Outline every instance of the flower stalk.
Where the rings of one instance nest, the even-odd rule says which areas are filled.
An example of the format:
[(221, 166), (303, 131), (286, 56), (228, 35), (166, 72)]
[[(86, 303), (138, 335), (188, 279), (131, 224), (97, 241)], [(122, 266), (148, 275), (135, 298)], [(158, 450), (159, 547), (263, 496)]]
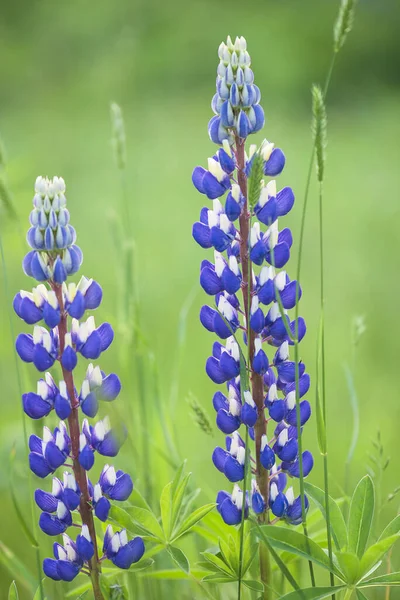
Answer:
[[(82, 262), (82, 252), (76, 244), (76, 232), (69, 222), (69, 213), (66, 208), (65, 185), (63, 179), (56, 177), (52, 181), (39, 176), (35, 184), (35, 192), (27, 239), (32, 249), (22, 262), (25, 273), (40, 283), (31, 292), (21, 291), (15, 296), (13, 304), (15, 312), (26, 323), (34, 326), (33, 335), (22, 333), (16, 339), (16, 351), (24, 362), (31, 363), (45, 376), (38, 381), (37, 392), (28, 392), (22, 396), (24, 412), (32, 419), (41, 419), (54, 411), (60, 421), (53, 433), (47, 426), (43, 430), (43, 439), (33, 434), (29, 439), (29, 463), (32, 473), (43, 479), (63, 468), (63, 478), (53, 477), (51, 492), (40, 489), (35, 490), (35, 502), (41, 510), (39, 525), (44, 533), (55, 538), (61, 535), (63, 544), (54, 543), (54, 558), (43, 559), (43, 570), (46, 576), (56, 581), (72, 581), (80, 572), (90, 577), (95, 600), (103, 600), (100, 584), (101, 561), (107, 559), (120, 569), (127, 569), (141, 558), (144, 552), (143, 540), (139, 537), (129, 540), (125, 529), (114, 533), (110, 525), (106, 528), (101, 557), (97, 541), (94, 516), (102, 522), (107, 521), (111, 508), (111, 501), (125, 501), (130, 495), (134, 486), (129, 475), (106, 464), (95, 486), (87, 476), (95, 461), (95, 453), (109, 457), (115, 457), (126, 437), (126, 430), (112, 429), (107, 416), (90, 426), (89, 420), (97, 416), (101, 401), (113, 401), (119, 395), (121, 384), (117, 374), (106, 375), (98, 365), (89, 364), (79, 394), (74, 379), (73, 372), (78, 362), (78, 355), (85, 359), (97, 360), (112, 343), (114, 335), (111, 325), (106, 322), (96, 328), (93, 315), (82, 321), (86, 312), (98, 309), (102, 299), (102, 290), (98, 282), (82, 277), (78, 284), (67, 282), (68, 277), (75, 274)], [(60, 366), (62, 378), (58, 386), (49, 371), (57, 362)], [(78, 529), (76, 539), (72, 539), (66, 532), (69, 528)], [(80, 422), (80, 410), (86, 417)]]
[[(259, 147), (253, 145), (246, 151), (246, 138), (264, 126), (264, 112), (260, 105), (260, 91), (255, 84), (245, 38), (236, 38), (235, 43), (229, 38), (219, 46), (216, 93), (211, 104), (215, 114), (209, 123), (209, 137), (220, 148), (208, 162), (208, 169), (196, 167), (191, 178), (198, 191), (213, 201), (212, 208), (202, 208), (199, 221), (193, 225), (193, 237), (201, 248), (214, 248), (214, 263), (204, 259), (201, 266), (200, 283), (206, 293), (215, 298), (216, 309), (203, 305), (200, 314), (201, 324), (221, 340), (214, 343), (212, 354), (206, 362), (206, 371), (213, 383), (227, 385), (227, 395), (218, 390), (213, 397), (217, 426), (226, 436), (226, 448), (216, 447), (213, 453), (214, 466), (234, 485), (233, 492), (220, 491), (217, 496), (217, 508), (226, 524), (242, 527), (251, 507), (260, 524), (270, 524), (270, 510), (274, 521), (284, 519), (290, 524), (300, 524), (302, 512), (300, 497), (295, 498), (292, 486), (285, 491), (288, 476), (299, 478), (301, 463), (303, 475), (307, 475), (313, 467), (313, 457), (307, 450), (300, 456), (301, 442), (299, 432), (309, 419), (311, 411), (309, 402), (303, 399), (297, 412), (295, 375), (298, 371), (298, 396), (303, 398), (310, 386), (310, 379), (301, 360), (290, 361), (290, 352), (295, 332), (299, 342), (307, 332), (304, 319), (290, 320), (289, 312), (296, 304), (297, 282), (290, 280), (284, 268), (290, 257), (292, 237), (289, 229), (278, 230), (278, 219), (290, 211), (294, 203), (294, 193), (289, 186), (278, 191), (275, 179), (285, 167), (285, 154), (265, 139)], [(268, 547), (260, 543), (260, 577), (264, 585), (263, 598), (268, 599), (271, 587), (271, 573)], [(246, 476), (248, 460), (256, 464), (249, 494)], [(273, 359), (269, 360), (265, 350), (267, 346), (275, 349)], [(250, 458), (249, 445), (254, 441), (256, 458)], [(241, 424), (246, 427), (245, 440), (238, 434)], [(241, 350), (239, 335), (241, 331), (247, 352)], [(267, 437), (267, 422), (276, 425)], [(226, 193), (225, 206), (219, 201)], [(241, 575), (240, 571), (238, 593), (240, 598)], [(309, 507), (305, 499), (304, 511)], [(242, 366), (245, 354), (247, 363)], [(238, 483), (244, 482), (243, 490)]]

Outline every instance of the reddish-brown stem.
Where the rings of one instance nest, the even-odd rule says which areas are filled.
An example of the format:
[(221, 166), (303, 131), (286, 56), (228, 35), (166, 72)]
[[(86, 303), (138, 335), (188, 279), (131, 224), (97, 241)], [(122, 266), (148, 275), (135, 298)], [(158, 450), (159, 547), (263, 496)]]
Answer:
[[(76, 396), (74, 382), (72, 372), (68, 371), (61, 365), (63, 376), (71, 403), (72, 409), (68, 418), (69, 432), (71, 440), (71, 455), (73, 462), (73, 470), (76, 480), (81, 492), (80, 501), (80, 513), (83, 524), (87, 525), (94, 545), (94, 556), (89, 562), (89, 568), (95, 600), (104, 600), (99, 581), (99, 575), (101, 571), (99, 560), (96, 536), (92, 508), (90, 502), (86, 472), (79, 462), (79, 440), (80, 436), (79, 407), (79, 401)], [(65, 310), (61, 285), (52, 283), (52, 287), (56, 295), (60, 309), (61, 315), (61, 319), (58, 326), (59, 338), (59, 348), (61, 357), (65, 347), (65, 336), (67, 332), (67, 313)]]
[[(265, 500), (267, 508), (265, 512), (259, 515), (258, 521), (263, 523), (268, 522), (269, 483), (268, 472), (262, 465), (260, 459), (262, 437), (267, 431), (267, 423), (265, 418), (264, 395), (264, 386), (263, 377), (255, 372), (252, 367), (255, 348), (255, 334), (249, 326), (250, 313), (249, 298), (252, 294), (252, 267), (249, 250), (250, 216), (247, 198), (247, 178), (245, 172), (245, 141), (236, 136), (236, 156), (238, 175), (238, 184), (245, 200), (244, 206), (239, 219), (240, 229), (240, 256), (242, 268), (242, 288), (245, 312), (249, 334), (247, 342), (249, 346), (249, 365), (253, 400), (257, 406), (258, 416), (254, 429), (256, 456), (256, 467), (255, 471), (257, 483), (261, 493)], [(270, 596), (268, 587), (271, 579), (271, 574), (268, 548), (260, 544), (259, 556), (260, 564), (260, 577), (264, 585), (263, 599), (268, 600)]]
[[(252, 293), (252, 269), (249, 251), (249, 229), (250, 215), (247, 200), (247, 178), (245, 172), (245, 150), (244, 145), (245, 141), (236, 136), (236, 157), (238, 173), (238, 184), (245, 199), (245, 203), (239, 220), (240, 226), (240, 255), (242, 270), (242, 288), (246, 319), (250, 316), (249, 298), (249, 292)], [(261, 438), (267, 431), (266, 425), (264, 401), (264, 388), (263, 377), (255, 372), (251, 367), (254, 355), (254, 347), (255, 333), (250, 329), (249, 349), (252, 395), (258, 411), (258, 418), (254, 428), (256, 453), (256, 479), (261, 492), (268, 506), (269, 489), (268, 476), (268, 472), (262, 465), (260, 461), (261, 443)], [(265, 520), (266, 514), (262, 514), (262, 520)]]

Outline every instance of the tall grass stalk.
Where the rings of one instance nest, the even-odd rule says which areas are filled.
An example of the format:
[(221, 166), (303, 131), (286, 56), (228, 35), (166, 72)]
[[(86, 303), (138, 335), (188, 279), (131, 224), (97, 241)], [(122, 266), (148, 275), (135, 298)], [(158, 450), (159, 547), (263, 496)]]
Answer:
[[(134, 357), (136, 387), (139, 401), (142, 429), (142, 462), (143, 468), (144, 490), (147, 500), (151, 505), (153, 493), (151, 477), (150, 452), (148, 433), (148, 426), (149, 418), (147, 404), (146, 384), (145, 380), (146, 364), (143, 348), (143, 344), (139, 343), (140, 333), (140, 302), (139, 298), (135, 264), (135, 246), (131, 220), (130, 200), (128, 190), (126, 176), (126, 131), (122, 111), (118, 104), (112, 103), (110, 107), (110, 111), (112, 130), (112, 140), (115, 162), (119, 173), (122, 222), (122, 228), (124, 240), (122, 247), (123, 271), (124, 275), (121, 279), (124, 286), (122, 293), (124, 303), (123, 324), (129, 328), (128, 334), (127, 355)], [(133, 409), (131, 405), (130, 414), (133, 422)]]
[[(13, 316), (10, 309), (11, 305), (11, 297), (9, 293), (7, 266), (4, 250), (1, 229), (0, 232), (0, 251), (3, 275), (4, 289), (4, 295), (6, 304), (6, 308), (9, 320), (9, 328), (12, 341), (16, 338), (14, 330), (13, 320)], [(15, 369), (18, 393), (21, 400), (21, 418), (24, 441), (25, 453), (29, 454), (28, 439), (28, 435), (25, 415), (22, 404), (22, 398), (23, 392), (21, 372), (17, 354), (13, 349), (13, 353), (15, 360)], [(33, 536), (35, 540), (38, 529), (36, 521), (32, 479), (32, 473), (28, 468), (28, 481), (29, 501), (31, 512), (31, 516)], [(39, 596), (39, 600), (44, 600), (44, 593), (42, 581), (42, 574), (40, 550), (38, 544), (34, 546), (38, 582)]]
[[(319, 87), (314, 85), (312, 89), (313, 127), (314, 141), (316, 156), (316, 167), (319, 191), (319, 200), (318, 204), (319, 208), (319, 241), (320, 263), (320, 334), (318, 337), (318, 358), (320, 355), (321, 367), (319, 370), (317, 385), (319, 387), (322, 400), (322, 414), (324, 434), (323, 462), (324, 472), (324, 487), (328, 553), (331, 567), (330, 578), (331, 587), (334, 585), (332, 539), (330, 517), (329, 486), (328, 455), (327, 435), (326, 426), (327, 421), (326, 398), (325, 348), (325, 321), (324, 317), (325, 301), (324, 266), (323, 189), (325, 166), (325, 151), (327, 143), (327, 123), (326, 112), (323, 93)], [(334, 600), (335, 596), (333, 593), (332, 597)]]
[[(314, 136), (306, 181), (303, 202), (301, 218), (299, 238), (298, 257), (296, 279), (297, 280), (295, 314), (295, 339), (294, 344), (295, 366), (295, 380), (297, 424), (299, 447), (300, 494), (301, 498), (302, 515), (303, 529), (306, 536), (308, 537), (305, 506), (304, 480), (302, 458), (302, 450), (300, 416), (299, 377), (298, 360), (299, 362), (298, 333), (299, 301), (299, 290), (301, 275), (302, 260), (306, 217), (307, 211), (310, 186), (316, 148), (316, 140)], [(354, 19), (354, 13), (356, 0), (341, 0), (339, 12), (334, 28), (333, 45), (332, 53), (323, 89), (322, 98), (325, 102), (327, 96), (335, 66), (338, 52), (343, 46), (348, 33), (350, 32)], [(310, 566), (310, 574), (313, 587), (315, 586), (315, 578)]]

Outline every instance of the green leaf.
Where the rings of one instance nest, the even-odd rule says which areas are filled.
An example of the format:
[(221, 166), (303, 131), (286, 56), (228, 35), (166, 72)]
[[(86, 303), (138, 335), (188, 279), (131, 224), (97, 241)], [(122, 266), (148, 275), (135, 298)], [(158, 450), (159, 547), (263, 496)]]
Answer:
[(390, 574), (378, 576), (370, 579), (366, 581), (359, 583), (358, 587), (362, 588), (367, 587), (371, 587), (394, 586), (400, 586), (400, 572), (396, 572)]
[(226, 541), (219, 537), (219, 545), (220, 553), (224, 562), (229, 566), (232, 571), (237, 574), (239, 565), (237, 552), (232, 552), (230, 545)]
[(319, 449), (321, 454), (325, 455), (327, 451), (327, 447), (326, 428), (321, 398), (320, 379), (321, 362), (322, 340), (324, 325), (324, 317), (322, 311), (321, 314), (319, 325), (317, 341), (317, 374), (316, 397), (316, 412), (317, 434)]
[(352, 584), (356, 582), (359, 578), (360, 574), (360, 561), (356, 555), (352, 553), (345, 552), (341, 553), (337, 553), (336, 557), (338, 561), (340, 567), (345, 576), (347, 583)]
[(19, 596), (16, 583), (14, 580), (9, 587), (8, 596), (8, 600), (19, 600)]
[(165, 540), (162, 528), (156, 517), (153, 512), (148, 510), (137, 507), (131, 507), (126, 509), (129, 515), (134, 522), (136, 526), (138, 526), (150, 533), (153, 537), (160, 541), (164, 541)]
[(281, 597), (280, 600), (320, 600), (336, 594), (341, 591), (345, 589), (345, 586), (336, 586), (332, 587), (313, 587), (291, 592)]
[(80, 598), (84, 596), (88, 591), (92, 589), (91, 581), (89, 580), (66, 593), (65, 598)]
[(151, 509), (144, 497), (139, 492), (135, 486), (129, 498), (129, 501), (131, 505), (146, 509), (150, 511), (151, 511)]
[[(343, 515), (339, 507), (333, 498), (329, 497), (329, 508), (331, 527), (331, 531), (334, 542), (338, 550), (346, 548), (347, 544), (347, 529)], [(320, 510), (326, 520), (325, 499), (325, 495), (324, 491), (306, 481), (304, 485), (306, 493), (311, 497)]]
[(400, 532), (400, 515), (397, 515), (387, 526), (383, 531), (379, 539), (379, 540), (387, 538)]
[(252, 580), (242, 580), (243, 585), (244, 585), (253, 591), (262, 593), (264, 591), (264, 587), (262, 583), (258, 581)]
[(349, 538), (349, 550), (355, 553), (360, 558), (363, 556), (367, 543), (372, 523), (375, 502), (374, 495), (374, 486), (370, 476), (366, 475), (359, 483), (356, 488), (351, 501), (348, 530)]
[(162, 491), (160, 499), (160, 505), (162, 524), (163, 529), (166, 540), (170, 539), (171, 530), (172, 514), (172, 488), (173, 482), (171, 482), (166, 485)]
[(176, 547), (170, 545), (166, 548), (175, 563), (183, 572), (188, 573), (190, 572), (190, 567), (189, 562), (186, 556), (182, 550)]
[(224, 577), (219, 575), (215, 575), (214, 574), (210, 575), (206, 575), (202, 580), (203, 582), (210, 583), (220, 584), (225, 583), (232, 583), (237, 581), (238, 580), (234, 577)]
[(243, 551), (243, 558), (242, 573), (242, 577), (247, 572), (257, 553), (258, 549), (258, 544), (254, 543), (254, 537), (249, 532), (245, 540)]
[[(261, 527), (262, 532), (268, 539), (272, 546), (299, 556), (313, 562), (330, 571), (331, 570), (329, 558), (322, 548), (312, 540), (308, 538), (302, 533), (278, 526), (265, 525)], [(343, 579), (343, 575), (338, 569), (334, 567), (335, 574), (341, 579)]]
[(263, 178), (263, 170), (264, 160), (259, 151), (257, 151), (254, 156), (252, 163), (248, 180), (248, 204), (252, 209), (258, 201), (260, 196), (260, 190), (261, 181)]
[(172, 490), (172, 509), (171, 528), (172, 532), (178, 520), (182, 507), (183, 500), (188, 483), (192, 473), (188, 473), (182, 480), (177, 487), (175, 493)]
[[(163, 569), (149, 572), (144, 574), (146, 578), (166, 580), (177, 580), (188, 579), (190, 575), (184, 572), (180, 569)], [(197, 579), (201, 579), (209, 573), (204, 570), (198, 569), (194, 569), (189, 572)]]
[(358, 589), (354, 590), (356, 591), (357, 600), (368, 600), (366, 596)]
[(203, 506), (197, 509), (186, 519), (181, 523), (177, 532), (173, 534), (173, 541), (174, 541), (191, 529), (195, 525), (200, 521), (210, 512), (215, 508), (215, 503), (211, 503)]
[[(286, 565), (286, 561), (282, 560), (282, 556), (277, 553), (271, 545), (257, 521), (254, 521), (259, 532), (263, 542), (266, 546), (271, 554), (277, 566), (295, 590), (300, 589), (298, 584), (287, 567)], [(288, 556), (292, 559), (293, 554)]]
[[(48, 578), (43, 578), (40, 585), (37, 587), (33, 600), (46, 600), (44, 593), (44, 585), (47, 579)], [(42, 594), (43, 592), (43, 596)]]
[(122, 527), (125, 528), (134, 535), (140, 535), (156, 541), (163, 541), (164, 535), (162, 530), (154, 514), (147, 510), (136, 507), (127, 507), (126, 510), (116, 506), (112, 505), (109, 515), (109, 520)]
[(386, 553), (395, 543), (399, 538), (400, 534), (397, 534), (381, 540), (380, 540), (375, 544), (369, 547), (363, 556), (361, 560), (361, 574), (364, 575), (368, 573), (374, 565), (380, 561)]
[(177, 470), (175, 474), (174, 478), (171, 483), (171, 494), (173, 497), (176, 493), (178, 487), (181, 482), (183, 474), (186, 464), (186, 460), (182, 462), (182, 463)]
[(219, 571), (232, 577), (236, 577), (236, 574), (229, 564), (226, 564), (223, 559), (219, 556), (215, 554), (206, 551), (202, 553), (207, 562), (211, 563), (211, 565), (215, 566)]
[(37, 585), (37, 578), (33, 576), (29, 569), (25, 565), (11, 550), (0, 541), (0, 562), (7, 571), (33, 595), (35, 593)]

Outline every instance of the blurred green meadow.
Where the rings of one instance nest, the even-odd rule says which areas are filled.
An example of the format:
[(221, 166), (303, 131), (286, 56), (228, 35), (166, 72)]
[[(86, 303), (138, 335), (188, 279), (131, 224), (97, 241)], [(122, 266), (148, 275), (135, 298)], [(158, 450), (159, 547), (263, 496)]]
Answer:
[[(0, 302), (0, 376), (2, 397), (0, 474), (0, 540), (35, 572), (35, 555), (21, 528), (10, 497), (10, 451), (15, 446), (14, 487), (27, 521), (31, 523), (27, 465), (10, 319), (15, 333), (26, 330), (9, 308), (15, 292), (33, 285), (20, 270), (35, 178), (40, 174), (65, 177), (70, 214), (85, 258), (81, 273), (102, 283), (104, 302), (96, 314), (97, 323), (107, 319), (116, 329), (115, 342), (101, 360), (102, 369), (120, 374), (124, 390), (113, 407), (114, 419), (129, 423), (129, 438), (114, 464), (133, 473), (136, 485), (155, 508), (162, 488), (174, 475), (171, 463), (185, 459), (205, 502), (211, 502), (226, 482), (211, 464), (211, 452), (224, 438), (213, 426), (213, 436), (207, 436), (194, 421), (188, 398), (193, 395), (213, 422), (212, 396), (214, 388), (203, 370), (213, 339), (198, 322), (199, 307), (208, 300), (198, 284), (199, 265), (205, 254), (191, 238), (191, 226), (205, 202), (191, 186), (191, 171), (215, 152), (207, 134), (219, 43), (229, 34), (246, 36), (267, 120), (265, 130), (254, 138), (259, 143), (263, 135), (284, 149), (288, 161), (279, 183), (293, 187), (298, 202), (285, 223), (292, 228), (295, 242), (287, 272), (295, 276), (300, 215), (311, 146), (310, 84), (324, 81), (331, 54), (332, 26), (339, 6), (337, 0), (191, 1), (175, 0), (165, 3), (149, 0), (105, 2), (71, 0), (60, 4), (46, 1), (3, 3), (0, 25), (0, 132), (7, 154), (7, 181), (19, 220), (12, 220), (2, 207), (0, 226), (6, 264), (6, 280), (2, 271)], [(400, 395), (399, 388), (399, 319), (394, 310), (400, 293), (400, 176), (400, 5), (398, 0), (360, 0), (354, 28), (336, 64), (328, 100), (328, 158), (324, 198), (325, 204), (327, 376), (331, 494), (343, 496), (346, 459), (354, 426), (345, 368), (352, 367), (359, 406), (359, 436), (349, 474), (350, 490), (369, 467), (374, 470), (383, 508), (377, 517), (383, 524), (398, 512), (400, 496), (385, 501), (400, 483), (399, 452)], [(121, 239), (121, 180), (113, 158), (109, 109), (112, 100), (123, 108), (127, 138), (126, 187), (134, 242), (136, 294), (140, 305), (140, 320), (133, 347), (126, 344), (133, 325), (121, 319), (124, 288), (119, 275), (126, 244), (118, 250), (114, 239)], [(314, 376), (319, 308), (317, 189), (313, 177), (303, 257), (301, 313), (307, 321), (308, 333), (301, 347), (301, 357)], [(305, 430), (305, 445), (315, 452), (316, 465), (309, 479), (318, 486), (323, 482), (314, 421)], [(382, 475), (370, 459), (379, 430), (383, 449), (381, 463), (392, 457)], [(366, 328), (353, 357), (352, 323), (356, 315), (365, 316)], [(21, 369), (23, 392), (34, 389), (37, 375), (30, 364)], [(0, 560), (0, 599), (6, 598), (12, 577)], [(166, 584), (181, 598), (190, 598), (196, 593), (187, 582)], [(38, 532), (41, 556), (50, 556), (50, 541)], [(400, 554), (398, 546), (392, 556), (394, 570), (400, 570)], [(198, 555), (194, 545), (187, 550), (193, 563)], [(27, 420), (29, 434), (39, 426)], [(175, 449), (166, 445), (165, 428)], [(371, 597), (384, 598), (383, 589)], [(21, 587), (20, 597), (31, 597)], [(308, 397), (314, 403), (314, 387)], [(390, 598), (400, 598), (394, 589)]]

